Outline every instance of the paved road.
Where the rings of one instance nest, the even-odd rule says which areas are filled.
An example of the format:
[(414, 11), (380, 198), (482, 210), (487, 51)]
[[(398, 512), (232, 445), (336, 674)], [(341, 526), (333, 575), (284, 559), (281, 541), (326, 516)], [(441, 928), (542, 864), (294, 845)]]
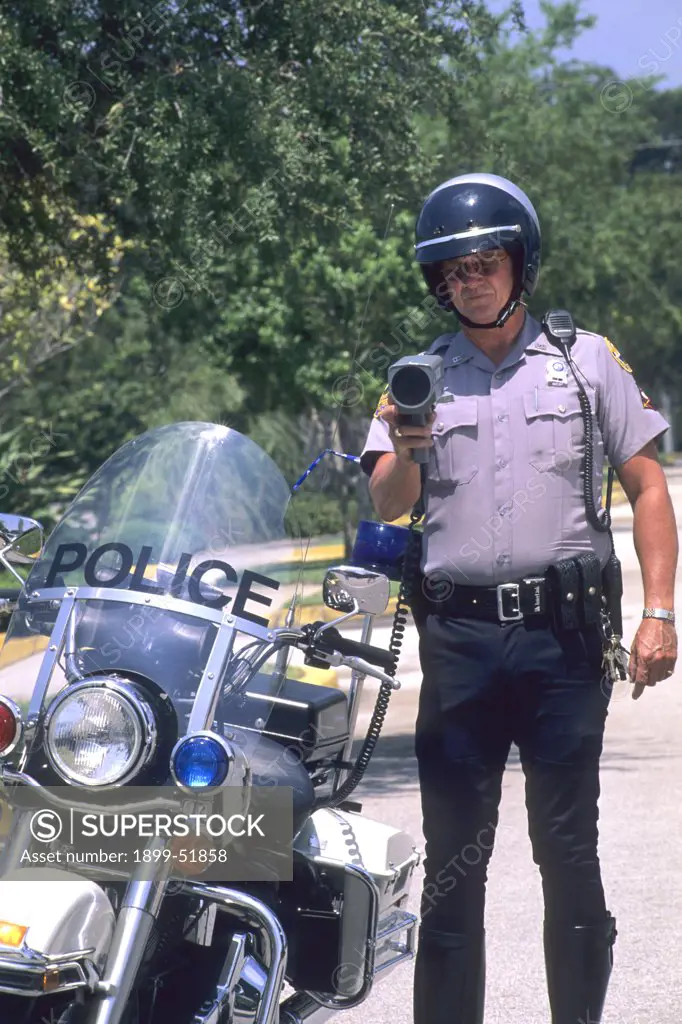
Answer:
[[(633, 701), (629, 684), (614, 695), (608, 718), (601, 775), (603, 792), (600, 804), (601, 858), (609, 905), (618, 920), (617, 958), (602, 1024), (678, 1024), (682, 1019), (682, 754), (682, 673), (678, 668), (673, 678)], [(539, 876), (533, 863), (527, 832), (522, 771), (512, 750), (505, 775), (498, 833), (488, 883), (487, 922), (489, 956), (486, 1024), (549, 1024), (541, 938), (542, 902)], [(406, 679), (406, 687), (393, 696), (384, 732), (369, 771), (355, 794), (364, 801), (363, 813), (407, 829), (422, 847), (420, 806), (411, 744), (418, 689), (418, 662), (413, 628), (408, 631), (399, 676)], [(357, 1010), (343, 1015), (344, 1024), (411, 1024), (412, 964), (399, 967)], [(631, 532), (631, 520), (626, 507), (615, 517), (615, 543), (624, 568), (626, 606), (625, 642), (628, 647), (641, 614), (642, 588)], [(669, 474), (678, 521), (682, 526), (682, 471)], [(417, 913), (421, 872), (415, 882), (411, 909)], [(360, 726), (368, 721), (371, 701), (364, 700)], [(383, 629), (373, 636), (377, 644), (385, 643)]]

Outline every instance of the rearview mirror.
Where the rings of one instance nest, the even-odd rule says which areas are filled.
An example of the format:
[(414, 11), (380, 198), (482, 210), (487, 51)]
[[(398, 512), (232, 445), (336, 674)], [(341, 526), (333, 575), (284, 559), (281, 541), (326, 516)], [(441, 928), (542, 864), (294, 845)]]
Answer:
[(43, 547), (44, 532), (42, 524), (28, 517), (2, 513), (0, 517), (0, 563), (15, 576), (18, 581), (23, 585), (25, 581), (15, 570), (12, 566), (33, 566), (41, 554)]
[(335, 610), (350, 613), (354, 611), (368, 613), (373, 615), (382, 614), (387, 608), (390, 595), (390, 585), (388, 577), (381, 573), (355, 566), (334, 566), (327, 570), (323, 586), (323, 598), (326, 605)]

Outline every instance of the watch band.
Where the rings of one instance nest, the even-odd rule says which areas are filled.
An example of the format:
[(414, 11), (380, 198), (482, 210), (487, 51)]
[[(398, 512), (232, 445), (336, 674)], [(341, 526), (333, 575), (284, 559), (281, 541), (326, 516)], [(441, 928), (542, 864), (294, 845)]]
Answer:
[(674, 611), (658, 608), (644, 608), (642, 618), (654, 618), (669, 621), (675, 624), (675, 615)]

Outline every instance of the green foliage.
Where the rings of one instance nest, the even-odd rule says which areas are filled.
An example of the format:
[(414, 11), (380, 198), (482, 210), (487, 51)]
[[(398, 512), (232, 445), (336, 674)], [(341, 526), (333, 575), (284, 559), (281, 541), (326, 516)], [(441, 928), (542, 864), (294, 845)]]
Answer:
[[(55, 214), (51, 208), (48, 217), (52, 220), (58, 219), (68, 233), (61, 244), (38, 229), (33, 235), (32, 246), (42, 265), (29, 275), (11, 260), (9, 242), (0, 233), (0, 309), (4, 312), (0, 329), (0, 398), (16, 387), (30, 383), (31, 371), (85, 337), (91, 337), (98, 318), (110, 307), (116, 296), (115, 283), (97, 273), (97, 264), (102, 256), (107, 259), (109, 272), (114, 274), (128, 246), (102, 216), (82, 216), (75, 212)], [(71, 261), (74, 250), (78, 250), (82, 278)]]
[[(440, 150), (435, 180), (443, 180), (458, 173), (485, 171), (508, 176), (527, 192), (537, 209), (543, 232), (543, 255), (539, 285), (529, 309), (538, 316), (551, 307), (569, 308), (580, 326), (608, 335), (625, 354), (643, 387), (655, 393), (662, 384), (680, 387), (682, 359), (678, 343), (682, 322), (679, 269), (676, 258), (674, 211), (682, 204), (682, 185), (679, 176), (631, 171), (638, 148), (673, 129), (672, 110), (680, 111), (680, 92), (656, 94), (650, 79), (614, 84), (615, 74), (608, 68), (558, 60), (556, 48), (570, 46), (579, 30), (592, 22), (579, 16), (578, 3), (545, 4), (546, 30), (513, 46), (504, 32), (496, 38), (486, 59), (487, 74), (468, 79), (458, 121), (423, 124), (425, 144), (433, 156)], [(453, 79), (461, 79), (459, 68), (453, 65)]]
[[(296, 223), (299, 235), (337, 233), (340, 207), (346, 217), (365, 209), (382, 214), (386, 196), (414, 200), (428, 178), (412, 131), (412, 113), (422, 104), (425, 79), (446, 92), (447, 77), (438, 60), (444, 53), (468, 66), (495, 26), (482, 4), (459, 0), (444, 15), (427, 13), (419, 0), (389, 4), (379, 0), (346, 0), (249, 3), (202, 0), (158, 4), (146, 11), (134, 0), (54, 0), (39, 7), (7, 0), (0, 16), (0, 74), (5, 85), (0, 141), (3, 188), (0, 215), (22, 254), (30, 251), (31, 228), (43, 208), (43, 190), (48, 181), (91, 210), (116, 216), (125, 236), (147, 241), (150, 262), (169, 268), (169, 254), (182, 258), (243, 222), (257, 209), (257, 222), (252, 229), (261, 244), (277, 237), (282, 222)], [(227, 241), (226, 260), (236, 264), (235, 238)], [(465, 23), (449, 26), (451, 16), (465, 15)], [(29, 196), (33, 205), (28, 216), (24, 205)]]
[(199, 343), (191, 348), (161, 334), (158, 323), (147, 316), (148, 307), (129, 297), (112, 309), (100, 332), (33, 373), (31, 387), (13, 392), (0, 419), (8, 425), (0, 439), (0, 500), (4, 510), (22, 509), (50, 524), (96, 469), (125, 441), (161, 423), (184, 420), (220, 421), (225, 409), (237, 409), (242, 401), (242, 390), (230, 375), (217, 372)]

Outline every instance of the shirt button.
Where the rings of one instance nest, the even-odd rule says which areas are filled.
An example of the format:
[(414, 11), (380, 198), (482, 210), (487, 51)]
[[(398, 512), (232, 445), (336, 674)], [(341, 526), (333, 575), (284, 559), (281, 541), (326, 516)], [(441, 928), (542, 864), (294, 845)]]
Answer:
[(498, 421), (503, 422), (507, 421), (508, 417), (508, 413), (501, 413), (497, 415), (497, 417)]
[(499, 509), (500, 515), (505, 515), (511, 510), (512, 506), (512, 502), (508, 501), (503, 504)]
[(496, 560), (498, 564), (505, 564), (508, 560), (509, 562), (509, 555), (505, 554), (501, 554), (499, 555), (498, 555)]
[(497, 372), (494, 374), (495, 378), (499, 379), (503, 377), (503, 373), (501, 372)]
[(558, 406), (558, 411), (562, 413), (563, 413), (566, 411), (566, 407), (562, 404)]
[(501, 458), (502, 459), (498, 459), (497, 464), (499, 469), (504, 469), (507, 465), (508, 464), (506, 460)]

